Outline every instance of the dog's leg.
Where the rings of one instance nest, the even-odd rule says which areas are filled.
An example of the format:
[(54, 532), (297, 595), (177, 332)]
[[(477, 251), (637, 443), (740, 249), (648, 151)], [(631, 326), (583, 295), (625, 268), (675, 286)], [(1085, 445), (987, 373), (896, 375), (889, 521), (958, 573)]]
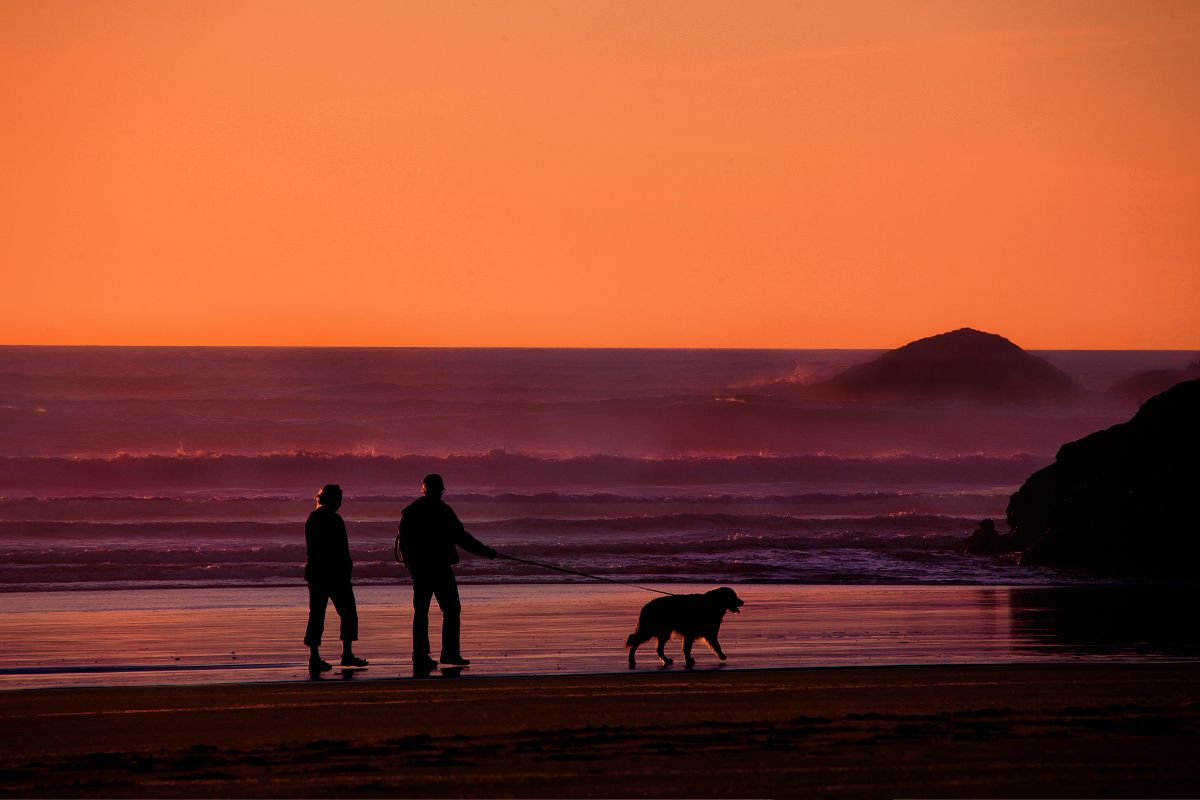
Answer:
[(684, 637), (683, 647), (683, 651), (685, 658), (685, 667), (689, 669), (693, 668), (695, 664), (695, 659), (693, 658), (691, 652), (696, 637)]
[(665, 646), (669, 640), (669, 636), (660, 636), (657, 641), (658, 641), (656, 652), (663, 666), (669, 666), (673, 664), (673, 660), (666, 655), (664, 651)]
[(628, 665), (630, 669), (636, 668), (636, 663), (635, 654), (638, 647), (642, 644), (649, 640), (650, 636), (646, 635), (639, 629), (629, 636), (627, 640), (627, 647), (629, 648)]
[(710, 647), (721, 661), (726, 661), (726, 656), (722, 650), (719, 642), (715, 633), (705, 638)]

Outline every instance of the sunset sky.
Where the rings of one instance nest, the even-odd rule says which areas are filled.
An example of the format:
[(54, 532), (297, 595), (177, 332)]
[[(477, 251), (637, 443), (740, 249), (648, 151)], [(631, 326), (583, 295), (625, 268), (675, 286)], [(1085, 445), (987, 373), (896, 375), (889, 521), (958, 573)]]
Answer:
[(0, 343), (706, 347), (888, 347), (965, 324), (998, 333), (1031, 348), (1200, 348), (1200, 2), (1125, 2), (746, 2), (182, 2), (7, 0), (0, 4), (0, 255), (8, 301), (0, 323)]

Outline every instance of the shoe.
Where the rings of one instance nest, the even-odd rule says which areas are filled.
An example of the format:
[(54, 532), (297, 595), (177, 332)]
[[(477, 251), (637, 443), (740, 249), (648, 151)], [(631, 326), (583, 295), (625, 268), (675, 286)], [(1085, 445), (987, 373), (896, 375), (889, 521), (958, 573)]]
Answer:
[(428, 672), (437, 668), (438, 662), (427, 656), (423, 658), (414, 657), (413, 662), (414, 671), (422, 672)]
[(340, 666), (345, 667), (363, 667), (367, 666), (369, 662), (365, 659), (353, 656), (343, 656), (340, 661)]
[(459, 655), (449, 656), (442, 655), (440, 661), (443, 666), (468, 666), (471, 662), (460, 654)]
[(310, 672), (316, 673), (319, 672), (324, 672), (332, 670), (332, 665), (328, 662), (318, 659), (314, 660), (310, 659), (308, 666)]

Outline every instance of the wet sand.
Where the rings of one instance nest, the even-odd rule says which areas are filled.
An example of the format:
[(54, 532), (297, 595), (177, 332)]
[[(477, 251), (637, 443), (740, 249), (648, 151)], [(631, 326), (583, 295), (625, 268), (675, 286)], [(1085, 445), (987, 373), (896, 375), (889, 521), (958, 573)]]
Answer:
[[(1155, 592), (1148, 599), (1125, 587), (1038, 588), (962, 586), (805, 586), (757, 584), (736, 587), (746, 604), (741, 614), (726, 616), (720, 635), (731, 669), (986, 663), (1200, 660), (1200, 635), (1193, 617), (1176, 613), (1194, 605), (1195, 598)], [(307, 612), (304, 586), (285, 588), (6, 593), (0, 616), (0, 635), (7, 652), (0, 670), (0, 689), (304, 680), (307, 652), (301, 643)], [(463, 646), (476, 677), (614, 672), (625, 668), (624, 642), (650, 593), (600, 585), (463, 585), (464, 623)], [(359, 680), (391, 679), (406, 672), (411, 657), (409, 587), (358, 587), (362, 639), (356, 649), (372, 663)], [(331, 607), (327, 614), (326, 656), (337, 655), (337, 617)], [(719, 662), (706, 648), (697, 648), (698, 669), (715, 670)], [(657, 670), (652, 646), (639, 650), (639, 671)], [(671, 584), (671, 592), (701, 591), (712, 587)], [(679, 642), (672, 642), (668, 651), (679, 657)]]
[(633, 797), (1195, 797), (1200, 791), (1195, 755), (1200, 745), (1200, 665), (1023, 664), (680, 672), (676, 671), (498, 678), (443, 678), (13, 691), (0, 693), (0, 713), (6, 733), (0, 766), (2, 796), (172, 797), (176, 796)]

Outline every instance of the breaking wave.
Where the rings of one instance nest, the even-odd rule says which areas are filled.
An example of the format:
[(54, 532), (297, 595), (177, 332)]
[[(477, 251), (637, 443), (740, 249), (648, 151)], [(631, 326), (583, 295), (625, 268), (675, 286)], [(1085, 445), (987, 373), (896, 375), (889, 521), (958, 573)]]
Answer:
[(462, 491), (509, 490), (518, 494), (541, 490), (570, 494), (576, 487), (589, 491), (661, 492), (661, 487), (700, 487), (719, 494), (731, 487), (772, 486), (800, 488), (836, 485), (855, 485), (880, 489), (921, 486), (1004, 486), (1020, 484), (1031, 472), (1049, 463), (1047, 458), (1028, 455), (1005, 457), (975, 455), (946, 458), (908, 455), (873, 458), (852, 458), (821, 455), (648, 458), (596, 455), (561, 458), (544, 458), (495, 451), (475, 456), (381, 456), (302, 453), (251, 455), (115, 456), (111, 458), (0, 457), (0, 483), (10, 495), (133, 494), (219, 492), (248, 496), (265, 495), (307, 496), (324, 483), (338, 482), (354, 494), (411, 492), (424, 474), (437, 471), (451, 478), (452, 488)]
[[(1026, 569), (1017, 574), (1002, 562), (975, 564), (954, 557), (952, 548), (974, 521), (966, 518), (936, 515), (896, 515), (835, 519), (759, 514), (745, 515), (688, 513), (629, 517), (574, 519), (516, 518), (472, 524), (478, 536), (507, 555), (617, 580), (631, 581), (736, 583), (741, 582), (968, 582), (1025, 582), (1047, 579), (1044, 574)], [(302, 537), (295, 523), (251, 523), (231, 530), (226, 524), (128, 524), (32, 522), (4, 522), (9, 530), (37, 531), (32, 535), (0, 540), (0, 590), (211, 586), (300, 585), (305, 554)], [(393, 560), (391, 523), (356, 523), (351, 530), (356, 584), (384, 584), (404, 581), (407, 572)], [(459, 569), (463, 581), (483, 583), (587, 580), (503, 559), (465, 558)]]

